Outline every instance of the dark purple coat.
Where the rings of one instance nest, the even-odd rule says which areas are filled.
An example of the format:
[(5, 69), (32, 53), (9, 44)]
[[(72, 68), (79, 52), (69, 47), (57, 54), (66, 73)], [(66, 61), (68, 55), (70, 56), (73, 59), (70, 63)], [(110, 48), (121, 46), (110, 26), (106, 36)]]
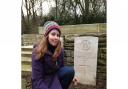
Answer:
[[(57, 59), (56, 65), (55, 63), (54, 65), (51, 61), (52, 54), (48, 51), (49, 52), (45, 53), (44, 58), (43, 56), (40, 60), (36, 60), (34, 52), (32, 52), (32, 89), (62, 89), (60, 82), (58, 78), (57, 73), (56, 73), (59, 68), (63, 67), (64, 52), (63, 48), (60, 55)], [(50, 88), (48, 87), (50, 83), (51, 83)], [(51, 79), (52, 80), (52, 84), (51, 81)]]

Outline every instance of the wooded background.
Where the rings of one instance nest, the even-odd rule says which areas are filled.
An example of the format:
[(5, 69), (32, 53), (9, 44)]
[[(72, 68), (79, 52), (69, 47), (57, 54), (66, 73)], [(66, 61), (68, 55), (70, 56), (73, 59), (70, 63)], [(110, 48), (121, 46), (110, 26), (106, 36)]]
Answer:
[[(83, 24), (102, 23), (106, 23), (106, 0), (22, 0), (21, 11), (21, 20), (22, 26), (21, 31), (22, 29), (22, 34), (27, 34), (36, 33), (38, 32), (38, 28), (39, 26), (43, 26), (44, 23), (49, 20), (53, 20), (57, 22), (61, 25), (68, 25)], [(48, 14), (44, 14), (42, 11), (46, 9), (42, 7), (42, 5), (44, 2), (51, 3), (55, 3), (55, 6), (48, 4), (50, 8), (50, 10)]]

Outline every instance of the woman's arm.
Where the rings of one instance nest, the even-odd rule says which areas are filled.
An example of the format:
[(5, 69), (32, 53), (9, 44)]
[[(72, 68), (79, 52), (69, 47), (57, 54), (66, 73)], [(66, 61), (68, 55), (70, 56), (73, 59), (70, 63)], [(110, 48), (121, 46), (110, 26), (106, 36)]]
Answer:
[(32, 84), (34, 85), (31, 85), (35, 88), (40, 89), (49, 89), (48, 86), (47, 87), (43, 80), (43, 76), (44, 72), (41, 60), (37, 60), (35, 57), (34, 51), (32, 54)]

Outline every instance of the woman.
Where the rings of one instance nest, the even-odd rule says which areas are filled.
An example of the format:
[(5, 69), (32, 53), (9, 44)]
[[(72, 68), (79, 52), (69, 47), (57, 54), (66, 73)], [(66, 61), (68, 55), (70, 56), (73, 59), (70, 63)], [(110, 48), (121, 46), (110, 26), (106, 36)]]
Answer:
[(49, 21), (44, 24), (44, 29), (45, 31), (44, 36), (41, 40), (40, 42), (35, 45), (34, 46), (32, 54), (32, 89), (68, 89), (68, 88), (74, 77), (74, 70), (73, 68), (64, 66), (63, 62), (64, 56), (64, 51), (62, 47), (61, 48), (60, 36), (61, 34), (60, 27), (56, 22), (52, 21)]

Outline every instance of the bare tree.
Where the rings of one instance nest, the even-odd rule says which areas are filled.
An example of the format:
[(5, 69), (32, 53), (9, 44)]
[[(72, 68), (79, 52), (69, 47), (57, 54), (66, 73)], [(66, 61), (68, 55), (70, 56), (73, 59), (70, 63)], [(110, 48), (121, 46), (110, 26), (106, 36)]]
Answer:
[(74, 16), (74, 21), (76, 25), (78, 22), (78, 17), (77, 13), (78, 7), (77, 9), (78, 4), (78, 0), (70, 0), (70, 5), (72, 12), (73, 10)]
[[(22, 27), (26, 30), (28, 31), (25, 31), (29, 33), (30, 32), (37, 31), (37, 27), (40, 23), (42, 19), (42, 13), (43, 15), (42, 10), (42, 4), (44, 0), (22, 0), (22, 7), (21, 5), (22, 12), (21, 10), (22, 14), (22, 18), (23, 20), (24, 18), (23, 23), (27, 25), (22, 25), (25, 27)], [(26, 15), (25, 13), (26, 11)]]

